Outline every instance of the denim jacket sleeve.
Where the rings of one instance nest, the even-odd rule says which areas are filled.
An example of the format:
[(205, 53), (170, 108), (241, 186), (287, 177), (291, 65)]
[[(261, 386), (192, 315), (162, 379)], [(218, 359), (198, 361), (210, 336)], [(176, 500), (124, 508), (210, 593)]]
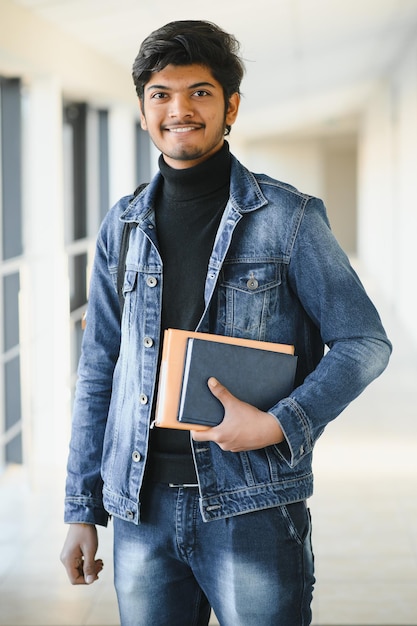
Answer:
[(104, 221), (97, 239), (96, 250), (90, 286), (87, 322), (83, 337), (81, 357), (78, 368), (78, 377), (73, 412), (72, 430), (67, 470), (65, 509), (65, 522), (82, 522), (107, 525), (108, 515), (103, 506), (102, 498), (101, 457), (111, 393), (114, 369), (118, 358), (120, 342), (120, 315), (118, 298), (115, 286), (117, 258), (114, 253), (119, 239), (115, 231), (120, 225), (110, 212)]
[(377, 311), (367, 295), (364, 288), (330, 229), (323, 203), (314, 197), (307, 202), (299, 221), (297, 235), (294, 239), (288, 271), (290, 284), (310, 318), (320, 331), (322, 342), (330, 348), (317, 366), (294, 391), (290, 396), (279, 403), (271, 411), (278, 419), (286, 437), (285, 443), (280, 445), (280, 449), (290, 466), (294, 466), (307, 454), (312, 451), (315, 442), (329, 422), (339, 415), (347, 405), (363, 391), (368, 384), (381, 374), (387, 365), (391, 351), (391, 345), (386, 335)]

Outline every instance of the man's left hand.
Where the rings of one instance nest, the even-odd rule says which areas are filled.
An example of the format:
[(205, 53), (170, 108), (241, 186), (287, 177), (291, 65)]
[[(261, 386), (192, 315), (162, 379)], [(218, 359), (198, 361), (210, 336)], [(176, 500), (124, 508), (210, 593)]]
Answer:
[(225, 413), (223, 421), (217, 426), (204, 431), (191, 431), (194, 441), (212, 441), (218, 444), (221, 449), (225, 451), (238, 452), (258, 449), (284, 441), (283, 432), (277, 420), (272, 414), (264, 412), (249, 404), (241, 401), (233, 395), (218, 381), (214, 378), (210, 378), (208, 382), (209, 389), (213, 394), (223, 405)]

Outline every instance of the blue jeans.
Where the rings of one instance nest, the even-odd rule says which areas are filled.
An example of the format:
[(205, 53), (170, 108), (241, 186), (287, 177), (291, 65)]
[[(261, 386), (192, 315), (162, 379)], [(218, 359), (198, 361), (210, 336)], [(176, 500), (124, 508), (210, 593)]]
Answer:
[(122, 626), (207, 626), (212, 606), (221, 626), (307, 626), (311, 621), (311, 601), (314, 582), (309, 513), (304, 502), (300, 502), (205, 523), (200, 516), (197, 488), (172, 487), (155, 483), (147, 488), (142, 505), (142, 520), (139, 526), (114, 517), (114, 553), (115, 581)]

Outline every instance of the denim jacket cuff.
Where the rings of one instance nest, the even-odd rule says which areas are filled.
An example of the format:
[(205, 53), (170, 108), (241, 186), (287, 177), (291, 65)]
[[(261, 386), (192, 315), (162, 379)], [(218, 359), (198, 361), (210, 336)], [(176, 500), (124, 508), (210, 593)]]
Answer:
[(276, 410), (270, 411), (278, 421), (286, 439), (275, 447), (291, 468), (295, 466), (304, 459), (306, 455), (312, 452), (313, 446), (312, 436), (307, 416), (299, 404), (292, 398), (286, 398), (277, 405)]
[(109, 517), (107, 511), (103, 508), (102, 503), (93, 498), (81, 497), (68, 497), (65, 499), (64, 522), (67, 523), (86, 523), (103, 526), (107, 526)]

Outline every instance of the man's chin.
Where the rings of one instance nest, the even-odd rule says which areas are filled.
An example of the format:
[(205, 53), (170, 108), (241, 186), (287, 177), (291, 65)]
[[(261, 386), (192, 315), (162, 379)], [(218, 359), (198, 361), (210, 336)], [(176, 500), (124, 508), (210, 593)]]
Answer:
[(184, 148), (182, 149), (176, 150), (167, 155), (170, 159), (177, 160), (182, 162), (191, 161), (197, 160), (204, 156), (201, 150), (195, 149), (188, 149)]

